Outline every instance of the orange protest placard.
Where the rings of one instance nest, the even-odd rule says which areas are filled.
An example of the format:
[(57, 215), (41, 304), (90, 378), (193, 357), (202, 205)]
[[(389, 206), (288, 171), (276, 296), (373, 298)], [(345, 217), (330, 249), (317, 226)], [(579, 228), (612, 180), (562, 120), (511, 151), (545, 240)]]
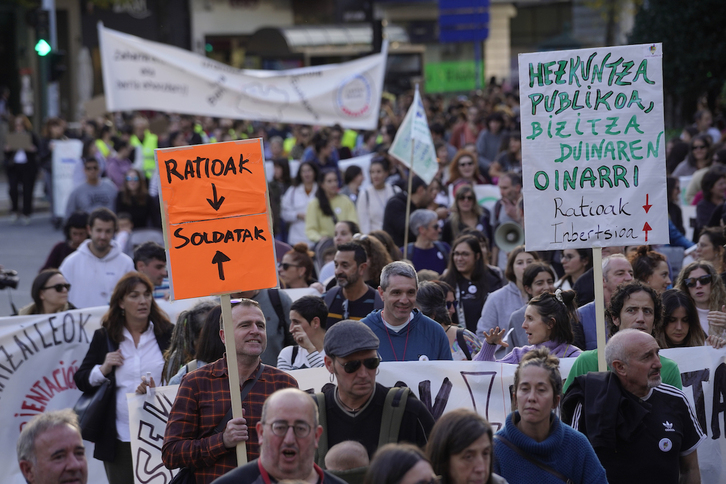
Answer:
[(156, 150), (157, 164), (159, 168), (165, 238), (173, 299), (179, 299), (274, 287), (278, 285), (273, 235), (270, 229), (269, 207), (261, 139), (191, 146)]

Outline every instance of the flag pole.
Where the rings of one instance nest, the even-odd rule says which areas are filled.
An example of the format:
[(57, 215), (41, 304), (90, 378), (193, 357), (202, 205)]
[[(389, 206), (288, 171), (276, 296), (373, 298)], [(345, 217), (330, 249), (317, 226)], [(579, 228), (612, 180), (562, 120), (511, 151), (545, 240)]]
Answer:
[(407, 200), (406, 207), (405, 229), (404, 242), (404, 247), (403, 258), (406, 259), (408, 258), (408, 249), (409, 229), (410, 231), (409, 223), (411, 203), (412, 180), (414, 175), (413, 167), (414, 159), (414, 149), (415, 141), (412, 137), (411, 142), (411, 160), (409, 169), (408, 180)]

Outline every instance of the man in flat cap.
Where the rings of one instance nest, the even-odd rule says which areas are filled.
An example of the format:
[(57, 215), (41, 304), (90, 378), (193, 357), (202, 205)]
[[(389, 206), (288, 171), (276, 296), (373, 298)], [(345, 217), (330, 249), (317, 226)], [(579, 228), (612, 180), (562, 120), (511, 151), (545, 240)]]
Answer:
[(376, 383), (377, 370), (381, 360), (378, 354), (379, 339), (368, 326), (359, 321), (343, 320), (328, 329), (324, 339), (325, 365), (331, 375), (331, 381), (336, 381), (338, 385), (326, 385), (321, 393), (316, 394), (319, 410), (319, 420), (324, 430), (319, 441), (316, 461), (322, 468), (327, 450), (335, 444), (348, 440), (358, 441), (365, 447), (371, 459), (379, 445), (394, 442), (407, 442), (423, 447), (434, 424), (433, 416), (408, 388), (389, 388)]

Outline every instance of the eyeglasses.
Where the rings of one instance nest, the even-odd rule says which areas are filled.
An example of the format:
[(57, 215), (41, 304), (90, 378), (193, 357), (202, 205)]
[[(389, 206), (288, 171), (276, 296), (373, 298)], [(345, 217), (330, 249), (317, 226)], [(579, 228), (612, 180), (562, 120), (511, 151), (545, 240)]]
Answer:
[(303, 438), (309, 435), (311, 430), (311, 426), (304, 422), (296, 422), (295, 424), (291, 425), (284, 421), (277, 421), (267, 425), (272, 429), (273, 434), (279, 437), (284, 437), (287, 433), (289, 428), (292, 427), (295, 435), (298, 438)]
[(360, 360), (352, 360), (344, 363), (340, 363), (346, 373), (355, 373), (360, 367), (362, 363), (365, 368), (372, 370), (376, 369), (380, 366), (381, 359), (377, 357), (373, 357)]
[(471, 166), (473, 165), (473, 162), (463, 162), (458, 164), (460, 167)]
[(453, 252), (452, 256), (455, 258), (458, 257), (468, 257), (473, 255), (473, 252)]
[(139, 181), (139, 177), (137, 176), (126, 176), (125, 179), (127, 181)]
[(43, 287), (42, 290), (52, 289), (56, 289), (54, 290), (59, 293), (63, 292), (64, 289), (69, 291), (71, 287), (71, 283), (67, 283), (63, 284), (57, 284), (50, 286)]
[(708, 147), (705, 145), (694, 145), (693, 144), (692, 149), (705, 149)]
[(455, 301), (446, 301), (446, 306), (449, 311), (452, 307), (456, 309), (457, 307), (458, 309), (459, 301), (457, 300), (453, 300)]
[(703, 286), (711, 284), (712, 280), (712, 275), (706, 275), (696, 278), (686, 278), (684, 281), (686, 287), (691, 288), (696, 287), (697, 283), (699, 283)]
[(90, 171), (95, 171), (99, 170), (99, 167), (96, 165), (88, 165), (84, 167), (85, 170)]
[(278, 267), (282, 269), (283, 270), (287, 270), (291, 267), (301, 267), (298, 265), (296, 265), (288, 263), (279, 263)]
[(474, 197), (469, 195), (465, 195), (460, 197), (459, 200), (466, 201), (474, 201)]

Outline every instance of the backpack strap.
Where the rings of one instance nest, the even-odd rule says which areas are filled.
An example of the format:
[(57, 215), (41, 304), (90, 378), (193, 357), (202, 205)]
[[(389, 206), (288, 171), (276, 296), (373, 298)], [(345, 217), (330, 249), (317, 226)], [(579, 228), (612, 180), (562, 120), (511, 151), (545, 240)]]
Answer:
[(442, 241), (436, 240), (438, 241), (434, 241), (434, 245), (437, 250), (444, 256), (444, 260), (448, 260), (449, 252)]
[(299, 351), (299, 345), (295, 345), (292, 347), (291, 366), (293, 366)]
[(472, 360), (472, 357), (465, 339), (464, 336), (464, 328), (457, 328), (456, 334), (456, 338), (459, 346), (466, 356), (467, 360)]
[(410, 389), (406, 387), (393, 387), (388, 390), (385, 402), (382, 417), (379, 437), (378, 448), (388, 443), (397, 443), (408, 396), (410, 393)]
[(384, 308), (384, 304), (378, 290), (374, 288), (374, 310), (381, 310)]
[(325, 467), (324, 460), (328, 450), (327, 425), (325, 395), (322, 391), (314, 394), (314, 398), (317, 404), (318, 410), (318, 423), (322, 426), (323, 430), (319, 439), (317, 449), (315, 455), (315, 461), (318, 466), (324, 469)]
[(284, 336), (283, 347), (293, 345), (295, 344), (295, 340), (289, 330), (284, 313), (279, 292), (279, 289), (273, 288), (268, 289), (268, 296), (278, 318), (278, 332), (282, 332)]
[(340, 290), (340, 286), (336, 285), (326, 292), (324, 299), (324, 301), (327, 307), (330, 308), (332, 303)]

